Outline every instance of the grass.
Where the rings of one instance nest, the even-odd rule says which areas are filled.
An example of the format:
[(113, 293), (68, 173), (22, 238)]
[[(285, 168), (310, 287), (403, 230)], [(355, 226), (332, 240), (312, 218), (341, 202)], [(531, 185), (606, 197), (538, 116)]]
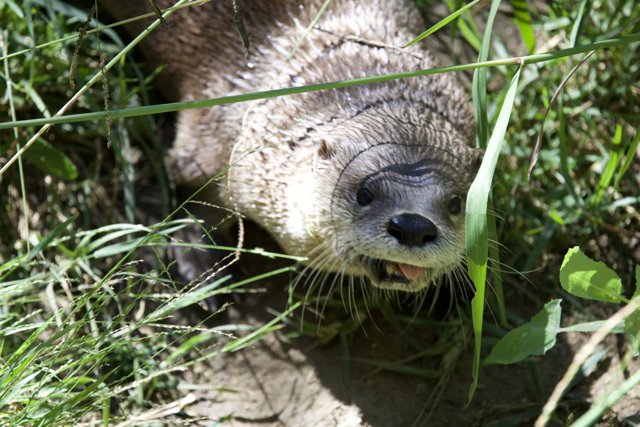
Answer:
[[(170, 403), (186, 404), (178, 389), (182, 373), (199, 361), (241, 348), (291, 320), (283, 314), (261, 327), (238, 324), (212, 328), (202, 319), (188, 319), (188, 308), (215, 295), (241, 291), (245, 284), (220, 275), (198, 287), (198, 281), (182, 286), (174, 280), (174, 265), (165, 263), (168, 247), (182, 245), (181, 234), (193, 221), (174, 219), (175, 196), (162, 167), (162, 146), (152, 114), (381, 81), (447, 71), (475, 73), (473, 88), (480, 146), (488, 143), (486, 159), (469, 201), (468, 227), (479, 232), (469, 234), (470, 273), (479, 290), (487, 274), (492, 285), (505, 280), (506, 313), (501, 320), (517, 324), (534, 312), (523, 313), (508, 301), (539, 308), (560, 293), (556, 278), (565, 250), (577, 244), (589, 255), (610, 265), (626, 283), (632, 283), (638, 260), (632, 251), (640, 228), (637, 149), (640, 138), (640, 63), (640, 8), (631, 0), (594, 3), (582, 0), (575, 8), (564, 2), (511, 2), (521, 44), (495, 29), (506, 24), (486, 25), (488, 2), (479, 2), (431, 36), (449, 37), (456, 65), (440, 69), (383, 76), (185, 103), (161, 104), (152, 89), (154, 70), (141, 70), (130, 53), (123, 61), (126, 46), (116, 31), (87, 20), (87, 11), (68, 3), (34, 0), (21, 4), (5, 0), (0, 6), (2, 56), (0, 117), (0, 201), (0, 425), (64, 425), (78, 422), (114, 424)], [(304, 331), (326, 341), (339, 338), (349, 356), (348, 336), (363, 325), (355, 319), (345, 324), (310, 325), (303, 321)], [(422, 355), (420, 343), (411, 343), (416, 358), (393, 363), (369, 360), (356, 361), (418, 377), (435, 373), (413, 367), (410, 362), (434, 355)], [(159, 196), (152, 206), (158, 214), (141, 226), (137, 215), (149, 187)], [(395, 331), (425, 319), (405, 319), (383, 303), (379, 308)], [(576, 315), (600, 319), (601, 306), (577, 302), (566, 295)], [(84, 93), (59, 119), (55, 113), (75, 97), (69, 74)], [(482, 328), (484, 297), (475, 300), (475, 330)], [(442, 16), (454, 15), (465, 4), (451, 0)], [(536, 285), (535, 292), (523, 288), (524, 279), (509, 272), (520, 272)], [(485, 338), (500, 335), (490, 325), (485, 318)], [(84, 29), (82, 44), (68, 34)], [(287, 266), (268, 274), (270, 278), (291, 271)], [(37, 126), (47, 126), (45, 138), (37, 138)], [(460, 353), (455, 345), (438, 354)], [(352, 308), (366, 318), (366, 307)], [(529, 173), (532, 156), (538, 160)], [(498, 251), (498, 241), (509, 246)], [(476, 340), (478, 363), (481, 348)]]

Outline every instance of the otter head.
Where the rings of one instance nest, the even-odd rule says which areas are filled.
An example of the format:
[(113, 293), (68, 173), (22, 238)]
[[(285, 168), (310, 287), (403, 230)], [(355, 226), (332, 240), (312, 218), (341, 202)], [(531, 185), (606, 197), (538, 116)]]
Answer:
[(465, 203), (467, 192), (480, 164), (481, 152), (468, 146), (455, 131), (448, 132), (440, 127), (403, 126), (400, 132), (396, 126), (391, 134), (386, 130), (372, 133), (351, 130), (349, 138), (339, 137), (332, 143), (323, 142), (319, 151), (321, 155), (341, 159), (333, 177), (328, 172), (323, 179), (333, 180), (330, 207), (326, 220), (331, 233), (328, 237), (335, 257), (340, 260), (338, 271), (366, 277), (378, 288), (408, 291), (418, 291), (426, 288), (440, 277), (449, 273), (461, 263), (465, 248)]

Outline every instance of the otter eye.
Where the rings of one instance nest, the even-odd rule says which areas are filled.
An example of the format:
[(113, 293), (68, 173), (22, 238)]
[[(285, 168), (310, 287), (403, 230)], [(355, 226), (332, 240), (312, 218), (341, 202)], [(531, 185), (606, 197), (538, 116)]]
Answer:
[(462, 201), (460, 197), (456, 196), (454, 196), (449, 202), (448, 208), (450, 213), (453, 215), (458, 215), (461, 211), (462, 205)]
[(373, 194), (368, 189), (363, 187), (359, 189), (356, 195), (357, 201), (360, 206), (365, 206), (370, 204), (373, 200)]

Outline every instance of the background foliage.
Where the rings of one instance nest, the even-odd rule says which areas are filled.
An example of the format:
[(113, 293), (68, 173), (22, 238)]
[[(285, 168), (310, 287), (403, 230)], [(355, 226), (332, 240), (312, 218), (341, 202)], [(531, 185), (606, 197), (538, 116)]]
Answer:
[[(164, 250), (187, 223), (167, 217), (177, 204), (161, 163), (171, 117), (148, 117), (56, 125), (0, 178), (0, 425), (53, 425), (100, 419), (108, 425), (142, 409), (179, 398), (179, 373), (197, 361), (247, 344), (231, 335), (250, 327), (236, 324), (212, 330), (201, 318), (193, 319), (184, 307), (238, 287), (223, 277), (204, 288), (176, 283)], [(557, 278), (564, 253), (575, 244), (594, 259), (604, 261), (620, 276), (627, 298), (633, 293), (634, 270), (640, 259), (640, 165), (637, 159), (640, 119), (640, 43), (634, 42), (615, 48), (522, 67), (504, 144), (493, 179), (492, 198), (497, 224), (490, 267), (505, 281), (508, 323), (518, 326), (550, 300), (563, 293), (574, 317), (604, 319), (612, 313), (611, 306), (581, 301), (561, 292)], [(82, 2), (0, 0), (0, 96), (0, 122), (51, 116), (126, 45), (115, 30), (103, 27), (106, 17), (88, 20), (89, 11)], [(490, 31), (488, 59), (501, 58), (572, 47), (640, 32), (640, 9), (633, 0), (585, 1), (504, 1)], [(161, 100), (153, 92), (153, 78), (160, 70), (145, 69), (133, 52), (82, 97), (69, 114), (158, 104)], [(489, 2), (480, 2), (434, 35), (447, 49), (446, 61), (473, 64), (483, 43)], [(502, 66), (487, 69), (486, 92), (480, 101), (487, 114), (487, 138), (494, 126), (517, 68)], [(0, 167), (36, 132), (34, 127), (0, 131)], [(440, 2), (418, 1), (426, 16), (445, 15), (462, 7), (464, 2), (449, 0), (445, 9)], [(541, 145), (529, 178), (530, 162), (538, 137)], [(271, 330), (274, 324), (253, 331), (252, 340)], [(499, 336), (506, 331), (490, 329), (489, 335)], [(143, 252), (133, 253), (139, 245), (148, 246)], [(491, 285), (501, 279), (490, 275)]]

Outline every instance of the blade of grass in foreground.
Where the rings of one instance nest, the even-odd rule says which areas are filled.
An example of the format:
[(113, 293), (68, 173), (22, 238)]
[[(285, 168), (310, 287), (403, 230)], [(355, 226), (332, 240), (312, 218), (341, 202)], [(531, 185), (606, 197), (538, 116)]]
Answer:
[[(180, 111), (188, 109), (210, 107), (269, 98), (284, 96), (334, 89), (366, 84), (382, 83), (394, 80), (452, 72), (466, 71), (475, 69), (514, 65), (531, 64), (551, 61), (595, 50), (625, 46), (640, 41), (640, 32), (629, 35), (596, 42), (571, 48), (519, 57), (513, 57), (488, 61), (388, 74), (371, 76), (347, 80), (284, 88), (267, 91), (256, 92), (191, 101), (160, 104), (111, 110), (108, 116), (113, 120), (117, 119)], [(0, 130), (18, 127), (26, 127), (97, 120), (104, 120), (107, 115), (105, 111), (92, 112), (45, 118), (0, 122)], [(0, 169), (0, 177), (15, 160), (13, 158)]]
[[(479, 148), (486, 149), (488, 136), (487, 89), (487, 69), (479, 68), (474, 71), (472, 86), (472, 97), (476, 122), (476, 143)], [(472, 384), (470, 388), (468, 401), (470, 402), (475, 391), (479, 377), (479, 360), (480, 355), (482, 322), (484, 306), (484, 288), (486, 280), (486, 263), (485, 265), (483, 275), (475, 278), (471, 276), (474, 282), (476, 294), (472, 304), (472, 317), (475, 336), (474, 355), (472, 374)], [(493, 25), (501, 0), (492, 0), (490, 9), (478, 56), (478, 62), (488, 61)], [(472, 236), (481, 239), (481, 243), (488, 248), (488, 227), (491, 223), (487, 224), (487, 200), (484, 205), (477, 213), (484, 215), (484, 235)], [(470, 220), (469, 213), (469, 201), (467, 204), (466, 225), (468, 229)], [(467, 247), (470, 245), (470, 234), (467, 230)], [(478, 247), (480, 242), (475, 241), (474, 246)], [(473, 267), (468, 260), (468, 268)], [(488, 200), (490, 190), (486, 192)], [(485, 257), (487, 257), (487, 249), (485, 249)], [(489, 175), (493, 177), (493, 170)], [(469, 257), (472, 252), (468, 251)], [(479, 299), (481, 304), (476, 303)], [(478, 180), (477, 176), (474, 182)], [(490, 189), (490, 183), (487, 187)]]
[[(472, 90), (472, 96), (476, 118), (477, 132), (477, 143), (478, 147), (485, 149), (487, 145), (488, 131), (489, 125), (487, 93), (487, 76), (488, 70), (485, 68), (478, 68), (473, 75)], [(499, 267), (500, 255), (496, 245), (492, 245), (489, 249), (492, 261), (494, 265), (493, 274), (493, 278), (496, 300), (496, 309), (501, 323), (506, 325), (506, 318), (502, 282), (502, 276)], [(493, 0), (491, 6), (478, 58), (478, 62), (483, 62), (488, 60), (491, 41), (492, 29), (500, 4), (500, 0)], [(497, 228), (494, 214), (493, 213), (493, 200), (490, 196), (488, 206), (491, 213), (488, 219), (488, 228), (489, 236), (487, 236), (497, 243)]]
[(478, 382), (480, 362), (480, 350), (485, 294), (485, 286), (488, 256), (488, 237), (487, 214), (488, 198), (497, 161), (503, 144), (513, 105), (522, 68), (522, 65), (515, 74), (511, 82), (490, 139), (479, 171), (470, 188), (467, 199), (466, 214), (467, 269), (476, 289), (476, 294), (472, 301), (472, 315), (475, 340), (473, 368), (472, 372), (473, 380), (468, 396), (469, 402), (473, 396)]
[[(477, 143), (480, 148), (486, 148), (488, 133), (487, 100), (486, 98), (487, 86), (487, 70), (484, 68), (477, 68), (473, 75), (472, 96), (475, 112), (477, 131)], [(481, 47), (478, 57), (478, 62), (483, 62), (487, 61), (489, 52), (493, 23), (497, 13), (500, 2), (499, 0), (493, 0), (491, 6)]]

